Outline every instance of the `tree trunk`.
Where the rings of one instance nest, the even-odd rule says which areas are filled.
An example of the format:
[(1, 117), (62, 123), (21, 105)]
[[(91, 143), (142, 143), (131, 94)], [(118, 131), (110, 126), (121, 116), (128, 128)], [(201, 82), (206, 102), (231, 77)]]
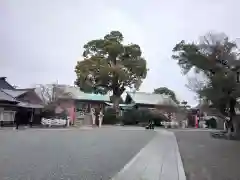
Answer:
[(232, 133), (233, 136), (236, 137), (240, 138), (240, 116), (238, 115), (236, 115), (233, 119), (233, 123), (232, 121), (234, 130)]
[(120, 103), (121, 98), (117, 96), (113, 95), (112, 99), (113, 101), (113, 108), (115, 109), (116, 113), (116, 117), (119, 117), (120, 113), (119, 103)]
[(122, 94), (125, 90), (124, 86), (120, 87), (119, 86), (116, 80), (118, 79), (115, 79), (114, 84), (112, 99), (113, 105), (116, 112), (116, 117), (117, 119), (120, 115), (120, 111), (119, 104), (121, 100), (121, 96)]
[(236, 115), (235, 109), (236, 103), (236, 98), (230, 97), (229, 106), (230, 123), (229, 122), (230, 126), (228, 127), (228, 131), (229, 133), (228, 134), (232, 136), (237, 137), (237, 136), (240, 137), (239, 134), (240, 136), (239, 127), (239, 117), (240, 116)]

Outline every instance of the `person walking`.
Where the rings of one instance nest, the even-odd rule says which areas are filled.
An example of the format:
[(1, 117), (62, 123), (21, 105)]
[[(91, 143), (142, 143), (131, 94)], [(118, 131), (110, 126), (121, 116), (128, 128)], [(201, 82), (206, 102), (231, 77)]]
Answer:
[(19, 129), (19, 123), (20, 125), (19, 118), (15, 118), (15, 125), (16, 129)]
[(33, 110), (31, 113), (31, 116), (29, 120), (29, 127), (32, 128), (33, 122)]

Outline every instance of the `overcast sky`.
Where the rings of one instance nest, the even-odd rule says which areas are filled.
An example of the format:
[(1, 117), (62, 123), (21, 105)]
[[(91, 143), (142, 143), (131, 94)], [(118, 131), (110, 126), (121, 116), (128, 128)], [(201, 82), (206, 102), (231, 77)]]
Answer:
[(140, 45), (147, 60), (149, 70), (148, 75), (140, 89), (141, 91), (152, 92), (154, 88), (165, 86), (175, 91), (180, 100), (186, 99), (192, 105), (196, 104), (194, 96), (185, 86), (187, 82), (186, 77), (182, 76), (179, 68), (175, 61), (171, 59), (172, 49), (176, 43), (183, 39), (192, 41), (209, 31), (213, 31), (224, 32), (232, 38), (237, 38), (240, 36), (239, 13), (240, 2), (237, 0), (225, 1), (227, 0), (203, 0), (199, 1), (191, 0), (140, 0), (136, 1), (126, 0), (0, 0), (0, 76), (6, 76), (11, 83), (20, 87), (27, 87), (32, 86), (37, 83), (47, 83), (58, 82), (64, 84), (73, 84), (75, 77), (74, 68), (82, 53), (84, 43), (90, 40), (102, 37), (112, 30), (118, 30), (122, 32), (125, 37), (126, 43), (132, 42)]

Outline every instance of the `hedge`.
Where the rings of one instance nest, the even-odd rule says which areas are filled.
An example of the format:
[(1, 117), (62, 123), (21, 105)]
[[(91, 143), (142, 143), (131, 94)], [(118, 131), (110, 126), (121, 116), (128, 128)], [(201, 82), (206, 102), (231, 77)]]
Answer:
[(166, 119), (162, 114), (162, 116), (155, 114), (154, 114), (147, 109), (134, 109), (126, 110), (123, 112), (123, 116), (116, 118), (116, 114), (114, 109), (110, 108), (109, 108), (105, 110), (103, 122), (105, 124), (116, 124), (121, 122), (122, 123), (125, 125), (132, 125), (143, 124), (147, 124), (149, 121), (150, 120), (154, 121), (155, 125), (161, 126), (161, 121), (167, 120)]
[(116, 117), (116, 113), (115, 109), (111, 108), (109, 108), (105, 110), (103, 120), (103, 124), (115, 124), (119, 123), (119, 119), (117, 118)]

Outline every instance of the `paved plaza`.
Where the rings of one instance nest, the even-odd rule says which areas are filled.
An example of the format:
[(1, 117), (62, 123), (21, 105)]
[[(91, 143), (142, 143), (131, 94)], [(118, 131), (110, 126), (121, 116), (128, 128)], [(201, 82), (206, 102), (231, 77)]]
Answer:
[(209, 130), (187, 129), (183, 130), (179, 129), (173, 130), (157, 129), (154, 131), (138, 127), (103, 126), (101, 129), (88, 127), (77, 129), (28, 129), (13, 130), (9, 128), (0, 129), (0, 179), (5, 180), (111, 180), (181, 180), (236, 180), (240, 179), (239, 162), (240, 142), (211, 138)]
[(240, 165), (240, 141), (235, 141), (220, 139), (211, 138), (209, 130), (176, 130), (174, 132), (178, 142), (179, 148), (183, 162), (186, 175), (188, 180), (240, 180), (240, 173), (239, 169)]
[(182, 163), (177, 144), (176, 139), (173, 133), (165, 130), (156, 130), (157, 133), (153, 140), (150, 141), (148, 145), (143, 148), (116, 176), (113, 180), (129, 180), (127, 179), (136, 180), (186, 180), (185, 174)]
[(67, 129), (57, 130), (59, 129), (39, 130), (35, 129), (15, 130), (10, 129), (4, 130), (0, 130), (0, 141), (1, 145), (0, 152), (0, 179), (3, 180), (86, 180), (105, 180), (109, 179), (119, 172), (124, 166), (126, 164), (154, 137), (156, 133), (152, 131), (135, 131), (130, 129), (126, 131), (122, 131), (119, 129), (103, 128), (93, 130)]
[(10, 129), (0, 130), (0, 140), (1, 144), (0, 153), (0, 179), (3, 180), (92, 180), (106, 180), (111, 179), (118, 180), (122, 179), (131, 180), (139, 179), (164, 180), (183, 180), (184, 176), (184, 170), (178, 167), (182, 166), (175, 137), (173, 133), (168, 131), (162, 130), (151, 131), (143, 128), (125, 127), (104, 127), (100, 129), (96, 128), (68, 129), (30, 129), (14, 130)]

